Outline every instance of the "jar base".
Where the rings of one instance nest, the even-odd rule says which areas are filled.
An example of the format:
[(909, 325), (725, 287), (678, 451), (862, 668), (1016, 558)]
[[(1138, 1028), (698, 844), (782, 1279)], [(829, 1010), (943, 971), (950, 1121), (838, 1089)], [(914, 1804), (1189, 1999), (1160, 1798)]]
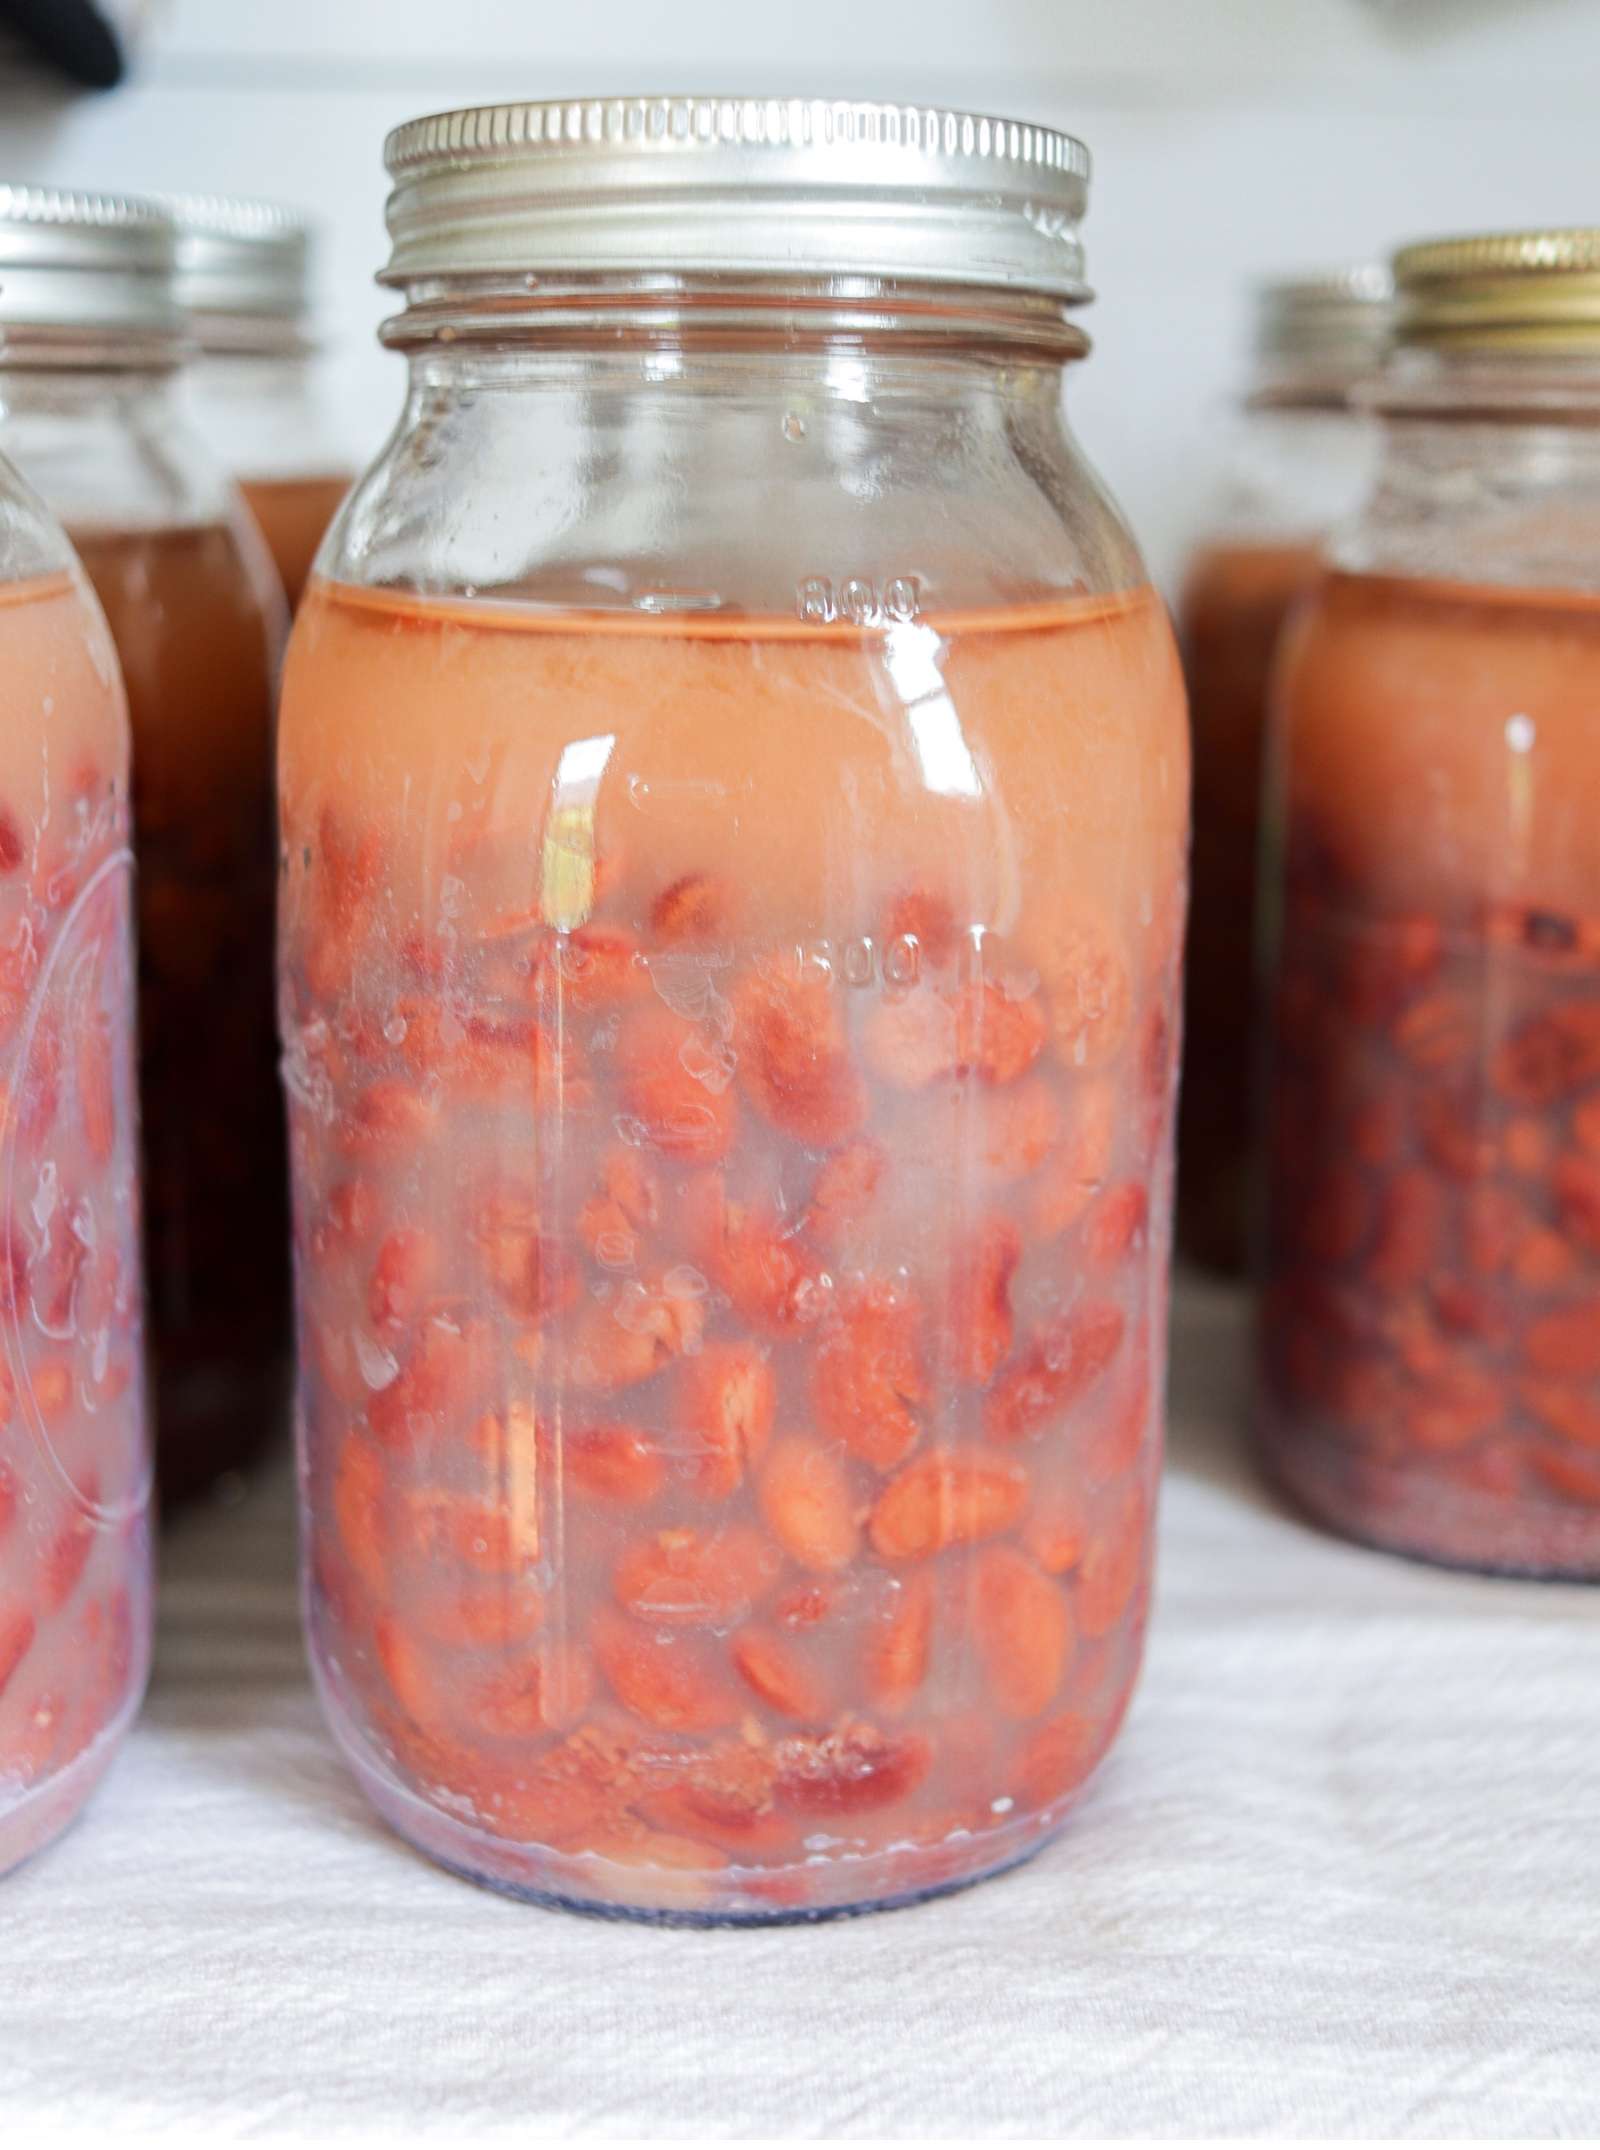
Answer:
[(110, 1768), (142, 1699), (143, 1684), (139, 1680), (120, 1712), (66, 1766), (23, 1791), (8, 1803), (0, 1791), (0, 1881), (49, 1848), (75, 1821)]
[(1082, 1787), (1048, 1809), (994, 1831), (797, 1866), (693, 1868), (635, 1866), (594, 1853), (573, 1853), (514, 1844), (425, 1801), (381, 1765), (341, 1706), (321, 1668), (315, 1668), (319, 1694), (330, 1728), (363, 1793), (382, 1819), (411, 1847), (460, 1879), (527, 1903), (586, 1916), (660, 1926), (706, 1928), (810, 1924), (909, 1907), (966, 1889), (1025, 1864), (1059, 1834)]
[(833, 1904), (805, 1907), (761, 1907), (706, 1910), (643, 1907), (595, 1897), (569, 1895), (520, 1883), (458, 1863), (441, 1853), (419, 1844), (389, 1815), (384, 1818), (442, 1869), (469, 1883), (542, 1909), (562, 1911), (595, 1919), (671, 1928), (726, 1929), (819, 1924), (910, 1908), (962, 1892), (1028, 1863), (1053, 1839), (1044, 1838), (992, 1865), (961, 1876), (894, 1893)]
[(1298, 1427), (1288, 1435), (1268, 1422), (1257, 1425), (1255, 1447), (1264, 1476), (1311, 1519), (1354, 1542), (1440, 1568), (1525, 1580), (1600, 1583), (1600, 1511), (1586, 1515), (1510, 1501), (1503, 1495), (1441, 1487), (1436, 1473), (1406, 1470), (1359, 1454)]

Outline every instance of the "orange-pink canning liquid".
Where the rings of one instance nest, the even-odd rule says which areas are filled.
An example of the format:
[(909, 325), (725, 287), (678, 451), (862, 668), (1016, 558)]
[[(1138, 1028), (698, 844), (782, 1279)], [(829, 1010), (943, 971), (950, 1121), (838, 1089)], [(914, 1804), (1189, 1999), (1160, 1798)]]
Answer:
[(378, 1805), (450, 1864), (534, 1895), (712, 1917), (814, 1911), (915, 1893), (1002, 1866), (1042, 1842), (1116, 1731), (1140, 1655), (1159, 1426), (1175, 1002), (1187, 803), (1185, 712), (1165, 618), (1149, 592), (858, 631), (780, 620), (583, 618), (312, 585), (295, 633), (280, 720), (282, 984), (291, 1121), (314, 1656), (332, 1716)]
[(108, 640), (73, 581), (62, 575), (0, 590), (0, 664), (7, 684), (6, 723), (0, 730), (0, 1530), (0, 1872), (36, 1850), (70, 1819), (105, 1768), (143, 1683), (149, 1639), (148, 1459), (143, 1398), (127, 715)]

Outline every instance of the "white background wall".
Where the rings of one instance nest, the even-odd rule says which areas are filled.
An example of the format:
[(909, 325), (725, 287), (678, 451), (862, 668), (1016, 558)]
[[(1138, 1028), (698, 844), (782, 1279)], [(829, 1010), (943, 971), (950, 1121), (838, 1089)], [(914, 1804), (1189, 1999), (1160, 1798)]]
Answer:
[(1413, 235), (1541, 221), (1600, 222), (1600, 0), (819, 0), (781, 7), (754, 0), (185, 0), (152, 0), (131, 83), (110, 95), (67, 97), (28, 72), (0, 78), (0, 164), (5, 176), (123, 187), (199, 188), (281, 195), (327, 220), (321, 275), (352, 435), (364, 451), (387, 429), (401, 372), (370, 340), (384, 303), (370, 281), (383, 251), (381, 141), (387, 126), (426, 109), (486, 99), (664, 88), (854, 93), (971, 105), (1067, 125), (1091, 144), (1097, 175), (1088, 230), (1096, 351), (1075, 389), (1077, 425), (1167, 576), (1203, 503), (1206, 451), (1242, 350), (1246, 280), (1263, 272), (1354, 257)]

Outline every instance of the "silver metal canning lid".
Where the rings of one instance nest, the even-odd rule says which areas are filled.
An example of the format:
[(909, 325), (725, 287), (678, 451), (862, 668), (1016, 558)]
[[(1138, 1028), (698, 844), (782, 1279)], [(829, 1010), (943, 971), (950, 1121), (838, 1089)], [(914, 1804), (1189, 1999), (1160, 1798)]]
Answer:
[(945, 284), (1002, 285), (1076, 304), (1088, 300), (1079, 227), (1087, 205), (1089, 156), (1075, 138), (1038, 125), (925, 107), (863, 101), (693, 96), (640, 97), (480, 107), (420, 118), (396, 129), (385, 142), (392, 255), (379, 280), (394, 286), (438, 276), (653, 272), (760, 276), (881, 276)]
[(262, 200), (204, 195), (174, 195), (160, 198), (176, 223), (180, 298), (193, 322), (202, 349), (236, 349), (252, 341), (252, 324), (260, 324), (266, 342), (280, 341), (284, 330), (302, 336), (310, 321), (311, 225), (304, 215), (281, 204)]
[(113, 334), (134, 338), (147, 354), (152, 345), (180, 345), (186, 327), (176, 285), (175, 231), (171, 218), (156, 202), (133, 197), (0, 182), (0, 353), (12, 335), (32, 330), (65, 337)]
[(1377, 263), (1361, 263), (1312, 274), (1272, 279), (1256, 286), (1255, 341), (1256, 362), (1265, 367), (1302, 367), (1323, 374), (1358, 374), (1382, 359), (1393, 329), (1394, 287), (1389, 268)]

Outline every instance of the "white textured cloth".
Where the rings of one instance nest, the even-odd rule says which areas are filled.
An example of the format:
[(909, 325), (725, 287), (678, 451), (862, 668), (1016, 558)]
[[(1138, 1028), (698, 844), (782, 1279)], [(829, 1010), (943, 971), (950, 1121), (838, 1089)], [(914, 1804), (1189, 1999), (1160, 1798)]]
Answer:
[(1453, 1577), (1319, 1537), (1260, 1493), (1239, 1453), (1243, 1327), (1235, 1298), (1191, 1287), (1180, 1298), (1160, 1584), (1145, 1679), (1123, 1738), (1061, 1840), (1027, 1868), (931, 1906), (818, 1927), (693, 1933), (596, 1922), (497, 1899), (424, 1864), (370, 1815), (323, 1732), (302, 1665), (292, 1578), (291, 1488), (282, 1472), (237, 1509), (191, 1521), (167, 1543), (157, 1677), (128, 1751), (75, 1831), (0, 1889), (0, 2145), (71, 2130), (268, 2141), (630, 2131), (656, 2135), (1065, 2133), (1578, 2134), (1600, 2132), (1600, 1591)]

